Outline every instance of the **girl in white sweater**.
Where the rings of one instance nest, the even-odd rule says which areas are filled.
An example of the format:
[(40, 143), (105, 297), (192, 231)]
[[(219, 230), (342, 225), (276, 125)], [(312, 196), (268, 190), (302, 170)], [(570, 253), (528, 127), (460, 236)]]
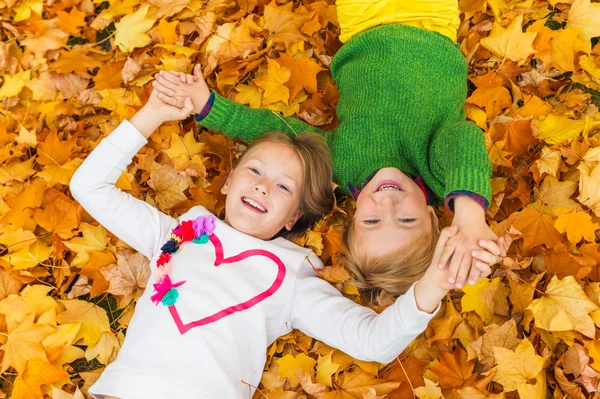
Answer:
[[(379, 315), (341, 295), (334, 287), (317, 277), (313, 269), (324, 266), (313, 253), (282, 238), (299, 227), (304, 229), (331, 208), (333, 199), (331, 191), (331, 163), (325, 144), (318, 136), (304, 135), (292, 140), (281, 134), (270, 134), (254, 143), (239, 161), (221, 190), (227, 195), (223, 222), (198, 205), (176, 219), (116, 188), (115, 182), (155, 129), (165, 120), (182, 119), (192, 111), (192, 101), (187, 99), (182, 109), (166, 105), (153, 92), (147, 104), (129, 121), (124, 121), (94, 149), (72, 178), (70, 185), (72, 194), (93, 217), (115, 235), (151, 260), (152, 282), (139, 300), (120, 353), (89, 391), (96, 398), (144, 399), (159, 398), (249, 398), (260, 381), (268, 346), (278, 338), (296, 328), (359, 359), (386, 363), (392, 360), (426, 327), (450, 287), (446, 281), (447, 270), (432, 266), (425, 275), (392, 305)], [(452, 250), (445, 243), (458, 231), (455, 227), (443, 231), (432, 265), (445, 262)], [(488, 252), (480, 253), (480, 259), (487, 264), (493, 263), (500, 251), (493, 242), (486, 242)]]

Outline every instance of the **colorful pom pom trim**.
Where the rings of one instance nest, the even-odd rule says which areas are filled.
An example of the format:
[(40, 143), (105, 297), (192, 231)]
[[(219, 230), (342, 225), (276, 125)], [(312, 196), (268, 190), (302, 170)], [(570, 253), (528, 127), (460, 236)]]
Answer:
[(211, 215), (197, 217), (196, 219), (181, 222), (177, 227), (172, 230), (171, 238), (161, 247), (162, 254), (158, 257), (156, 264), (158, 270), (156, 274), (156, 282), (154, 285), (154, 293), (150, 299), (156, 304), (161, 303), (165, 306), (171, 306), (175, 304), (179, 295), (177, 288), (186, 282), (182, 281), (173, 284), (170, 276), (171, 272), (171, 264), (172, 254), (175, 254), (183, 243), (190, 242), (197, 244), (203, 244), (209, 242), (209, 236), (213, 234), (215, 227), (215, 217)]

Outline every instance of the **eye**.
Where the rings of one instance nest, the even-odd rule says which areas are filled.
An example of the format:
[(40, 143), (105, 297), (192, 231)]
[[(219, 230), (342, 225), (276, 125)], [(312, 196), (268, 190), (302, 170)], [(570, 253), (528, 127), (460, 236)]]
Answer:
[(260, 175), (260, 173), (256, 168), (252, 167), (248, 167), (249, 172), (256, 175)]
[(365, 222), (363, 223), (368, 224), (375, 224), (379, 223), (380, 220), (378, 219), (368, 219), (363, 221)]
[(399, 218), (398, 220), (402, 223), (410, 223), (415, 221), (417, 219), (411, 218)]
[(282, 184), (278, 184), (278, 187), (283, 190), (289, 192), (291, 192), (289, 188), (286, 186)]

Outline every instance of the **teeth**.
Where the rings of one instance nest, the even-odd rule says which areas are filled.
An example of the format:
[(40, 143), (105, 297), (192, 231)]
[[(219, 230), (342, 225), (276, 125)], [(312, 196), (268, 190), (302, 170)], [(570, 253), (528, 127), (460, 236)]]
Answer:
[(384, 185), (380, 187), (378, 191), (391, 190), (402, 191), (397, 186), (393, 185)]
[(243, 201), (246, 203), (259, 210), (262, 212), (266, 212), (267, 211), (266, 208), (265, 208), (256, 202), (251, 199), (244, 197), (243, 196)]

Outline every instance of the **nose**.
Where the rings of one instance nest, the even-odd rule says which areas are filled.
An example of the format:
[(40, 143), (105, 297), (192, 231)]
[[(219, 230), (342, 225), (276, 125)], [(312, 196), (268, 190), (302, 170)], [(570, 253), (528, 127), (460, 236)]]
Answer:
[(262, 181), (255, 184), (254, 189), (258, 194), (265, 197), (268, 196), (269, 191), (268, 190), (267, 184), (263, 181)]
[(380, 198), (378, 202), (379, 202), (379, 205), (385, 208), (389, 208), (395, 206), (397, 203), (398, 202), (396, 197), (394, 196), (385, 196), (381, 198)]

